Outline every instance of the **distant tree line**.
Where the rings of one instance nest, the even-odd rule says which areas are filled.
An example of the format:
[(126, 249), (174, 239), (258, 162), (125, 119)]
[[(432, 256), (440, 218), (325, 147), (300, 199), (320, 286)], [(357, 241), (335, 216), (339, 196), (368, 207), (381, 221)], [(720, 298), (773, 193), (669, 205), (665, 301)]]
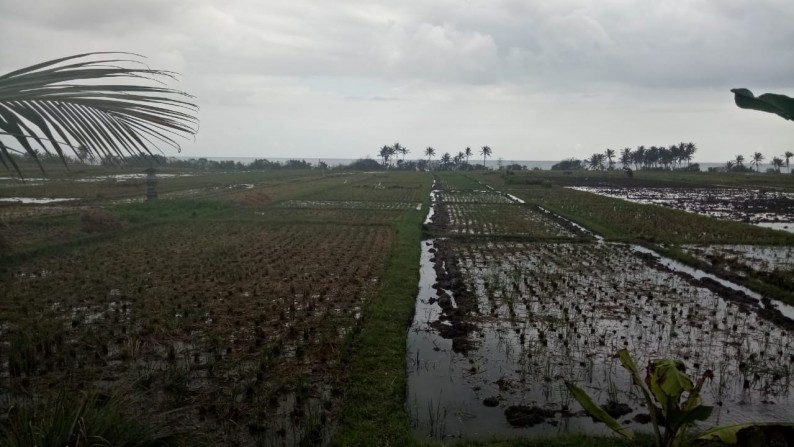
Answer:
[[(411, 151), (397, 142), (392, 145), (385, 145), (377, 152), (382, 162), (367, 158), (361, 158), (349, 164), (331, 167), (323, 161), (313, 164), (304, 160), (292, 159), (284, 162), (272, 161), (265, 159), (256, 159), (249, 163), (231, 160), (212, 160), (204, 157), (185, 159), (170, 158), (157, 154), (140, 153), (132, 155), (118, 156), (109, 155), (99, 159), (89, 152), (77, 148), (75, 157), (67, 156), (63, 159), (55, 155), (37, 152), (35, 157), (28, 154), (17, 156), (21, 162), (37, 160), (41, 163), (55, 162), (99, 164), (106, 166), (137, 167), (145, 168), (161, 166), (216, 171), (228, 171), (294, 169), (365, 170), (369, 171), (390, 169), (407, 170), (482, 170), (489, 169), (484, 165), (488, 158), (493, 156), (493, 149), (484, 145), (477, 153), (468, 147), (454, 155), (448, 152), (442, 153), (438, 159), (434, 159), (438, 152), (432, 147), (427, 147), (424, 151), (425, 158), (407, 161), (406, 156)], [(470, 158), (478, 154), (483, 157), (483, 163), (470, 163)], [(519, 170), (526, 167), (516, 165), (508, 166), (508, 170)]]
[(680, 169), (691, 170), (699, 170), (699, 165), (691, 163), (697, 150), (696, 146), (693, 142), (686, 143), (682, 142), (668, 146), (647, 146), (641, 145), (633, 150), (627, 147), (622, 150), (619, 157), (614, 149), (609, 148), (602, 152), (598, 152), (583, 160), (571, 158), (562, 161), (552, 166), (551, 170), (575, 170), (579, 169), (600, 170), (614, 170), (618, 161), (624, 170), (676, 170)]
[[(722, 170), (730, 172), (752, 172), (754, 167), (756, 172), (760, 172), (760, 167), (766, 158), (761, 152), (754, 152), (750, 157), (746, 158), (740, 154), (733, 159), (727, 161), (723, 169), (711, 169), (714, 170)], [(790, 160), (794, 155), (791, 151), (787, 151), (780, 157), (774, 156), (771, 161), (771, 168), (767, 169), (767, 172), (780, 173), (783, 166), (787, 168), (788, 172), (791, 173), (790, 164)]]
[(427, 147), (424, 151), (424, 155), (427, 159), (421, 159), (413, 161), (406, 161), (405, 156), (411, 151), (398, 142), (391, 145), (385, 145), (380, 148), (378, 153), (383, 162), (383, 168), (413, 169), (456, 170), (482, 170), (487, 169), (485, 165), (487, 158), (493, 156), (493, 150), (488, 146), (483, 146), (478, 153), (483, 157), (483, 164), (470, 164), (469, 159), (475, 154), (471, 147), (467, 147), (453, 156), (450, 152), (445, 152), (441, 154), (438, 160), (434, 160), (437, 154), (436, 150), (432, 147)]
[(206, 158), (199, 158), (181, 159), (155, 154), (141, 153), (130, 155), (120, 156), (106, 155), (100, 159), (78, 147), (76, 151), (77, 156), (70, 156), (66, 155), (62, 158), (55, 154), (38, 152), (34, 155), (28, 154), (10, 154), (18, 162), (37, 162), (43, 164), (52, 164), (56, 163), (75, 164), (83, 163), (107, 166), (114, 166), (132, 168), (145, 168), (163, 166), (215, 171), (269, 170), (286, 169), (329, 169), (328, 164), (320, 160), (316, 165), (301, 159), (291, 159), (283, 162), (271, 161), (264, 159), (256, 159), (249, 163), (231, 160), (213, 160)]

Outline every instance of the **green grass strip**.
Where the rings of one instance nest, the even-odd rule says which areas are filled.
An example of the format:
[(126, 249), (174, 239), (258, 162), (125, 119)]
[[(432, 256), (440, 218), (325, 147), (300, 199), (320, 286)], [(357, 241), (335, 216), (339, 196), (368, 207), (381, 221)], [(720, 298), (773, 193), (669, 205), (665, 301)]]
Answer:
[(351, 376), (348, 390), (343, 402), (338, 430), (331, 444), (341, 446), (377, 445), (381, 446), (408, 445), (414, 443), (405, 406), (406, 384), (406, 333), (413, 315), (418, 288), (421, 233), (421, 223), (426, 207), (421, 210), (408, 212), (395, 226), (395, 236), (378, 294), (365, 306), (362, 330), (353, 342), (350, 361)]

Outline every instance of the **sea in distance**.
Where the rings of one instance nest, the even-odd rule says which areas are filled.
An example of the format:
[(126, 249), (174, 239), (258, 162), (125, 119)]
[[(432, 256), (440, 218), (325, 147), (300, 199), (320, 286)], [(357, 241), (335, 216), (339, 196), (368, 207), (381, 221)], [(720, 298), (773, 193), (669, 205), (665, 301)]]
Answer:
[[(272, 162), (278, 162), (283, 163), (291, 159), (306, 161), (316, 167), (321, 161), (332, 167), (351, 164), (359, 159), (337, 158), (326, 158), (292, 157), (287, 158), (279, 157), (202, 157), (198, 156), (192, 157), (186, 157), (182, 156), (175, 158), (182, 159), (191, 159), (205, 158), (209, 160), (220, 161), (230, 160), (245, 164), (249, 164), (257, 159), (266, 159)], [(532, 169), (536, 168), (544, 170), (550, 170), (553, 165), (559, 162), (559, 160), (524, 160), (502, 159), (489, 159), (485, 161), (485, 166), (491, 169), (499, 169), (499, 167), (517, 164), (528, 169)], [(700, 170), (705, 171), (712, 167), (723, 167), (725, 163), (699, 162)], [(482, 159), (472, 158), (468, 161), (472, 164), (482, 164)], [(616, 163), (616, 167), (620, 167), (620, 163)], [(379, 158), (374, 160), (382, 162)], [(409, 157), (408, 160), (416, 160)]]

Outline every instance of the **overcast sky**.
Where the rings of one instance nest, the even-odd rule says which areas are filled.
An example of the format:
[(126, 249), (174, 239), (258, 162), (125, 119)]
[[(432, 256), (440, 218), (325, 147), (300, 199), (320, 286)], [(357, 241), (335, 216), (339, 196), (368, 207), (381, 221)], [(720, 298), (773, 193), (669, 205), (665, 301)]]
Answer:
[(770, 157), (794, 149), (794, 123), (770, 114), (736, 108), (730, 88), (794, 95), (794, 0), (547, 0), (406, 0), (398, 1), (318, 0), (123, 0), (1, 0), (0, 11), (0, 73), (48, 59), (88, 51), (128, 51), (147, 55), (150, 67), (178, 71), (183, 78), (172, 86), (196, 95), (202, 125), (195, 141), (184, 142), (182, 155), (228, 157), (376, 158), (379, 147), (399, 141), (417, 157), (430, 145), (440, 154), (489, 145), (504, 160), (557, 160), (570, 156), (584, 157), (605, 149), (694, 141), (698, 146), (697, 161), (721, 161), (758, 150)]

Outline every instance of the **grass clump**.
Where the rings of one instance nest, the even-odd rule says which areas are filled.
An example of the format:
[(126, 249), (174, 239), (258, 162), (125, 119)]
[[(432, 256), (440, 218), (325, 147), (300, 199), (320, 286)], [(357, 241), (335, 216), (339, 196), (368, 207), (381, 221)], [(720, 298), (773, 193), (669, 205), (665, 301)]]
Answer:
[(132, 417), (128, 412), (126, 399), (118, 395), (90, 394), (74, 399), (61, 392), (54, 401), (35, 404), (25, 404), (14, 406), (9, 412), (6, 419), (0, 422), (0, 445), (10, 447), (51, 447), (104, 446), (144, 447), (161, 447), (186, 445), (186, 436), (169, 430), (163, 426), (147, 422), (138, 417)]

